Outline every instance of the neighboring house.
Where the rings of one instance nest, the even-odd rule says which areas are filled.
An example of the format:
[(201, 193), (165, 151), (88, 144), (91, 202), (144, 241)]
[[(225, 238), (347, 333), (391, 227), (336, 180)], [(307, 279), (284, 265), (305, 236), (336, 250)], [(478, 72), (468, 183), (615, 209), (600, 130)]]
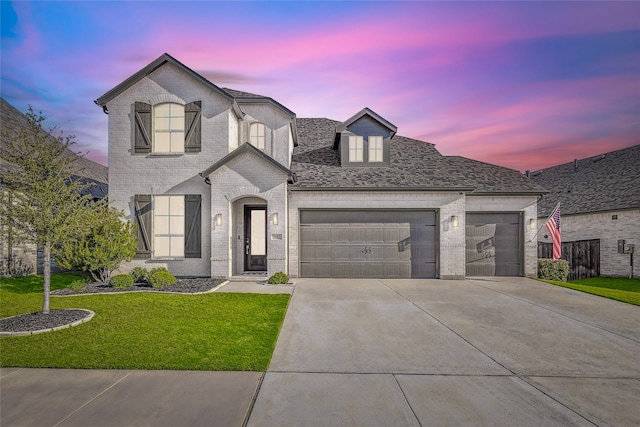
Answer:
[[(563, 246), (563, 258), (569, 260), (573, 265), (573, 277), (578, 278), (596, 276), (629, 276), (632, 257), (629, 253), (618, 253), (618, 241), (622, 240), (635, 246), (635, 266), (632, 276), (640, 277), (639, 259), (640, 245), (640, 145), (630, 147), (536, 171), (530, 174), (530, 178), (551, 192), (538, 203), (538, 215), (541, 226), (559, 201), (561, 205), (561, 226)], [(537, 235), (543, 252), (551, 240), (544, 229)]]
[[(14, 272), (21, 273), (35, 273), (42, 270), (42, 257), (35, 245), (17, 241), (11, 229), (0, 219), (0, 278)], [(79, 179), (92, 185), (85, 190), (95, 199), (101, 199), (107, 196), (108, 184), (108, 168), (82, 157), (78, 157), (75, 165), (80, 171)], [(0, 120), (1, 124), (0, 153), (5, 149), (5, 134), (14, 135), (27, 128), (27, 119), (24, 115), (5, 100), (0, 97)], [(6, 162), (0, 154), (0, 168), (15, 168), (15, 166)], [(78, 156), (69, 150), (65, 155), (72, 156)], [(0, 181), (0, 192), (4, 189)]]
[(299, 119), (292, 111), (271, 98), (216, 86), (166, 53), (95, 101), (109, 116), (109, 179), (110, 201), (138, 226), (138, 256), (129, 266), (166, 266), (174, 275), (228, 277), (251, 273), (266, 276), (281, 270), (293, 277), (461, 278), (479, 275), (536, 275), (536, 234), (537, 198), (546, 190), (516, 171), (456, 156), (443, 156), (429, 143), (399, 136), (395, 125), (366, 107), (343, 122), (326, 119)]

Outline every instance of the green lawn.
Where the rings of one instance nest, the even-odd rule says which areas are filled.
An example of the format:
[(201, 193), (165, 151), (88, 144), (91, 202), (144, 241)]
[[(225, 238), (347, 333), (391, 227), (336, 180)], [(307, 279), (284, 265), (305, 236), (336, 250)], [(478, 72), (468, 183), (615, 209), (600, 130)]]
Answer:
[[(51, 298), (51, 309), (70, 308), (82, 308), (94, 311), (95, 315), (91, 321), (75, 327), (30, 336), (0, 337), (0, 367), (100, 368), (109, 369), (159, 369), (264, 371), (268, 366), (290, 297), (287, 293), (277, 295), (216, 293), (201, 295), (184, 295), (149, 293), (130, 293), (126, 294), (90, 295)], [(0, 317), (40, 311), (42, 307), (42, 276), (0, 280)], [(59, 274), (52, 278), (52, 290), (64, 287), (78, 277)]]
[(550, 281), (544, 280), (545, 282), (564, 287), (617, 300), (636, 305), (640, 305), (640, 279), (617, 278), (601, 277), (582, 279), (569, 282)]

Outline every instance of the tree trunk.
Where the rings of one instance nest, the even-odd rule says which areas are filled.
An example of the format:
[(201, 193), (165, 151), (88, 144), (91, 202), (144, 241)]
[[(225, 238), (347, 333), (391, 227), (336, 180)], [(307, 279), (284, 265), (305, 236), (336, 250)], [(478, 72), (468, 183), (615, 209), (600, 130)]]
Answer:
[(43, 253), (43, 266), (44, 286), (43, 313), (48, 314), (50, 310), (50, 281), (51, 277), (50, 258), (51, 247), (49, 242), (44, 244)]

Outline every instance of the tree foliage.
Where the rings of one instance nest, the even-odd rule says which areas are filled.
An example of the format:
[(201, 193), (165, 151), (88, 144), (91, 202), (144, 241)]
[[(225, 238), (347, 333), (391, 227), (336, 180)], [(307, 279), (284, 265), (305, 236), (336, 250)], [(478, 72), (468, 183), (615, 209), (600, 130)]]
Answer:
[(82, 196), (81, 191), (87, 187), (76, 178), (80, 172), (75, 164), (78, 157), (71, 152), (70, 148), (74, 143), (74, 136), (65, 136), (54, 128), (47, 132), (42, 127), (45, 117), (40, 113), (35, 113), (30, 105), (27, 115), (27, 125), (16, 133), (3, 132), (3, 146), (0, 152), (0, 156), (7, 164), (0, 168), (0, 181), (2, 185), (0, 205), (0, 214), (5, 225), (11, 228), (16, 237), (22, 241), (35, 243), (43, 248), (44, 258), (44, 292), (43, 313), (49, 313), (50, 263), (51, 248), (65, 240), (67, 236), (76, 231), (78, 225), (69, 220), (74, 213), (85, 208), (89, 200), (89, 196)]
[(75, 234), (60, 242), (54, 250), (54, 258), (57, 264), (64, 269), (84, 271), (90, 273), (95, 281), (108, 283), (113, 272), (120, 266), (123, 261), (131, 261), (136, 254), (137, 242), (133, 227), (129, 221), (123, 221), (124, 213), (111, 207), (104, 201), (97, 201), (83, 211), (76, 212), (72, 222), (80, 225)]

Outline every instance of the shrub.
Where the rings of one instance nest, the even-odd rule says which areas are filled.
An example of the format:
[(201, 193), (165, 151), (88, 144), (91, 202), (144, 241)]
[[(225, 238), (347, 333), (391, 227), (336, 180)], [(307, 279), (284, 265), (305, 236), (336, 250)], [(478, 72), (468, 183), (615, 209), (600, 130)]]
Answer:
[(268, 281), (269, 284), (286, 284), (290, 281), (288, 275), (282, 272), (277, 272), (269, 278)]
[(69, 284), (68, 288), (69, 288), (75, 291), (82, 291), (86, 289), (87, 280), (83, 278), (75, 280)]
[(162, 271), (164, 272), (168, 272), (167, 268), (163, 267), (154, 267), (156, 268), (152, 268), (149, 273), (149, 276), (154, 273)]
[(152, 269), (149, 275), (149, 279), (148, 280), (150, 285), (155, 288), (166, 286), (176, 283), (176, 278), (169, 272), (165, 269)]
[(146, 268), (142, 267), (134, 267), (130, 273), (133, 278), (135, 284), (136, 283), (143, 283), (148, 281), (149, 276), (149, 272)]
[(547, 280), (558, 281), (566, 282), (568, 277), (569, 271), (569, 265), (568, 261), (560, 259), (556, 260), (548, 259), (538, 259), (538, 278)]
[(74, 232), (69, 234), (51, 249), (58, 267), (69, 270), (78, 270), (89, 273), (95, 281), (108, 283), (113, 272), (118, 269), (123, 261), (131, 261), (136, 254), (137, 242), (134, 226), (128, 221), (124, 221), (124, 213), (109, 206), (107, 202), (103, 200), (89, 204), (83, 209), (78, 209), (68, 216), (67, 222), (74, 225)]
[(134, 280), (132, 276), (128, 274), (119, 274), (121, 275), (116, 275), (111, 278), (110, 282), (109, 282), (112, 287), (120, 289), (125, 288), (132, 286), (133, 286), (134, 282)]

